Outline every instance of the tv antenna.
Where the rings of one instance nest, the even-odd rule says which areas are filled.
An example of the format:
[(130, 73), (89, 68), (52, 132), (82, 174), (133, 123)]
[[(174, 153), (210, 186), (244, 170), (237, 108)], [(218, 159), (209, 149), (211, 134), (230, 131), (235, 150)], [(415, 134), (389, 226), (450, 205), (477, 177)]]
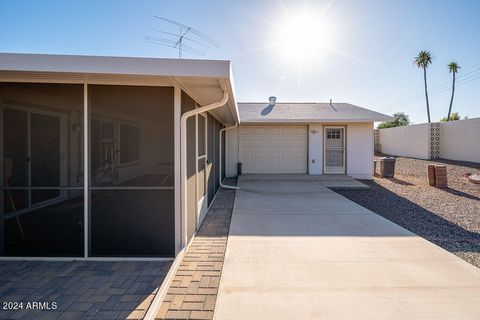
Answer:
[(205, 34), (191, 27), (181, 23), (158, 16), (152, 16), (155, 18), (166, 22), (179, 28), (179, 34), (157, 29), (150, 29), (161, 34), (165, 37), (157, 37), (149, 36), (145, 37), (147, 41), (167, 47), (178, 49), (179, 60), (182, 58), (182, 53), (186, 52), (197, 55), (204, 55), (204, 52), (198, 49), (198, 45), (208, 49), (212, 47), (218, 48), (219, 46), (217, 42)]

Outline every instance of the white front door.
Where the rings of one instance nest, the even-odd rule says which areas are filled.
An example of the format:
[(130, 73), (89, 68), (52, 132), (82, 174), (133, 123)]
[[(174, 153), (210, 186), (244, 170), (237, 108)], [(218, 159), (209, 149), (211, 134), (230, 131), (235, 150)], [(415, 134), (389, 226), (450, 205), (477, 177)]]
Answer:
[(329, 174), (345, 174), (345, 127), (325, 127), (324, 132), (324, 173)]

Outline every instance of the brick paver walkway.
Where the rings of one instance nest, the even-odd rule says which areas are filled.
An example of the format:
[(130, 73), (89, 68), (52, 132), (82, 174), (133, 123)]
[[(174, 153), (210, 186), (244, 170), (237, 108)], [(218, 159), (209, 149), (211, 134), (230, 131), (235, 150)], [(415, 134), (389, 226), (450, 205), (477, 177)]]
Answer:
[(212, 319), (222, 270), (235, 194), (235, 190), (221, 189), (218, 194), (198, 232), (191, 244), (175, 276), (157, 315), (156, 319)]
[[(56, 320), (67, 319), (71, 320), (82, 319), (142, 319), (153, 299), (154, 295), (163, 281), (172, 263), (168, 261), (162, 262), (106, 262), (84, 261), (47, 262), (37, 261), (0, 261), (0, 319), (41, 319)], [(21, 307), (17, 304), (17, 310), (10, 310), (15, 304), (8, 304), (3, 308), (5, 302), (22, 303)], [(43, 310), (33, 309), (38, 302), (43, 303)]]

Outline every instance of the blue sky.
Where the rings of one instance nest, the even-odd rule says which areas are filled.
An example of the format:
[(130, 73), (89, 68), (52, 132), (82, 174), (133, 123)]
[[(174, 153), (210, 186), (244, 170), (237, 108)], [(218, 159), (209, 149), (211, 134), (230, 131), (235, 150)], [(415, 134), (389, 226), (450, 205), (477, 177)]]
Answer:
[[(431, 50), (434, 60), (428, 71), (429, 85), (432, 89), (431, 100), (432, 119), (437, 120), (447, 114), (450, 95), (449, 81), (451, 77), (446, 66), (450, 61), (457, 61), (462, 68), (457, 75), (458, 83), (453, 110), (471, 118), (480, 116), (480, 1), (401, 0), (271, 1), (250, 0), (236, 1), (165, 1), (153, 0), (131, 1), (123, 0), (43, 1), (0, 0), (0, 52), (12, 52), (156, 57), (177, 58), (178, 51), (148, 42), (144, 37), (160, 35), (151, 29), (179, 32), (177, 28), (151, 17), (157, 15), (187, 24), (209, 35), (219, 43), (219, 48), (196, 47), (205, 52), (203, 56), (184, 54), (184, 58), (232, 60), (237, 97), (238, 101), (267, 101), (269, 95), (276, 95), (279, 101), (328, 101), (347, 102), (389, 114), (399, 111), (405, 111), (415, 123), (426, 122), (422, 72), (412, 64), (414, 56), (422, 49)], [(291, 29), (291, 20), (299, 21), (308, 16), (314, 22), (306, 33), (309, 41), (297, 41), (294, 35), (293, 44), (284, 42), (282, 36)]]

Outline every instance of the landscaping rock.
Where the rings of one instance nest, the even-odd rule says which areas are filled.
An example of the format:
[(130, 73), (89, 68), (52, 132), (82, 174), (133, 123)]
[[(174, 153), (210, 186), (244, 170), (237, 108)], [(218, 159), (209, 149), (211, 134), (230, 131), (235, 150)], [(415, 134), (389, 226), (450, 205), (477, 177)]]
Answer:
[[(389, 179), (375, 177), (374, 180), (361, 181), (371, 187), (364, 190), (335, 190), (339, 193), (384, 217), (419, 235), (449, 251), (474, 265), (480, 268), (480, 185), (471, 183), (464, 178), (464, 172), (480, 173), (480, 163), (459, 162), (439, 159), (434, 161), (398, 157), (395, 170), (395, 178)], [(448, 188), (432, 188), (429, 184), (427, 165), (445, 165), (447, 170)]]

